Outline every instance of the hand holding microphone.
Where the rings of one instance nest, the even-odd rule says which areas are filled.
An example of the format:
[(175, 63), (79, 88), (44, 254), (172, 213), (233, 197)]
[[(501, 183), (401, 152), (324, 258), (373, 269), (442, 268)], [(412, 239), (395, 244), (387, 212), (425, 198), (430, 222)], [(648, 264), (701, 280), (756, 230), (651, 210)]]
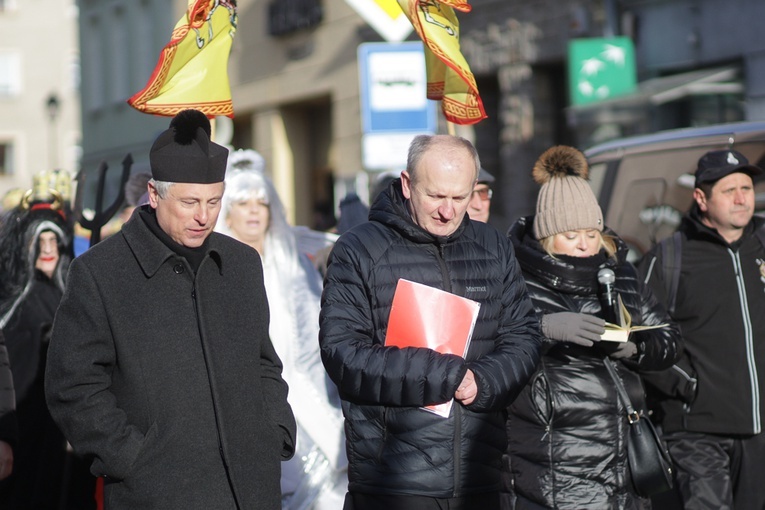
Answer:
[[(615, 280), (615, 274), (613, 270), (609, 268), (603, 268), (598, 271), (597, 279), (600, 285), (600, 292), (599, 294), (604, 316), (608, 322), (621, 326), (620, 313), (617, 295), (614, 288)], [(607, 346), (602, 344), (602, 350), (609, 356), (615, 359), (630, 358), (637, 354), (637, 346), (634, 342), (629, 341)]]

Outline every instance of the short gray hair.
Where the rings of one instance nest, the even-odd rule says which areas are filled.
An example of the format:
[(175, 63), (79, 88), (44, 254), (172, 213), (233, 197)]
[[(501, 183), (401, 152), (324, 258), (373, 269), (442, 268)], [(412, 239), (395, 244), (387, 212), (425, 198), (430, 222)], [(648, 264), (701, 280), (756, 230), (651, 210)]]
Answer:
[(450, 135), (426, 135), (417, 135), (412, 141), (409, 147), (407, 162), (407, 169), (412, 182), (416, 182), (416, 170), (424, 154), (434, 145), (442, 144), (448, 147), (464, 149), (470, 154), (474, 161), (475, 167), (475, 175), (474, 180), (478, 178), (478, 174), (481, 167), (479, 156), (476, 149), (470, 141), (462, 137)]
[[(149, 184), (152, 184), (156, 190), (160, 198), (165, 198), (169, 190), (172, 185), (176, 184), (175, 182), (163, 181), (159, 181), (152, 178), (149, 180)], [(225, 182), (223, 182), (224, 188), (225, 191)]]
[(169, 189), (174, 183), (172, 182), (155, 180), (154, 178), (150, 178), (149, 182), (155, 189), (160, 198), (165, 198)]

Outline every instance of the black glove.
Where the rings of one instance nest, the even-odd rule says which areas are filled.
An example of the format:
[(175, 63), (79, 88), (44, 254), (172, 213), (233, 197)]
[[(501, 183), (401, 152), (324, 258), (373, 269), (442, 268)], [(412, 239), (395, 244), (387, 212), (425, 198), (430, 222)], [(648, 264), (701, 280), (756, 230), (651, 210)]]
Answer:
[(601, 336), (605, 331), (605, 322), (603, 319), (590, 315), (572, 312), (560, 312), (558, 313), (544, 315), (541, 324), (541, 328), (544, 335), (550, 339), (569, 342), (588, 347), (599, 341)]

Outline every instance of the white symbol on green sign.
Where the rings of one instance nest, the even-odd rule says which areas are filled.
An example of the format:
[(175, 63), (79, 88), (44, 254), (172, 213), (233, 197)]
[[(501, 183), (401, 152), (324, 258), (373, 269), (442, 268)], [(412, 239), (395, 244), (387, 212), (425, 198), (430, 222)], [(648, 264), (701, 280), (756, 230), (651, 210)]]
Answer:
[(631, 39), (624, 37), (601, 39), (580, 39), (572, 40), (569, 45), (569, 63), (570, 91), (572, 103), (578, 105), (586, 104), (624, 94), (634, 91), (636, 83), (634, 49)]

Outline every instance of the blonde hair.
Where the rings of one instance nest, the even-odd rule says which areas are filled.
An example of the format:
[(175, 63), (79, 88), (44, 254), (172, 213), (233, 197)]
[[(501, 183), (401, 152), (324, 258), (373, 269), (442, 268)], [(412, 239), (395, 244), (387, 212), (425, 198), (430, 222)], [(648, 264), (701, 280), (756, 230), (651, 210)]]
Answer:
[[(615, 257), (617, 249), (614, 236), (595, 230), (599, 237), (599, 249), (604, 249), (609, 257)], [(539, 241), (544, 251), (553, 258), (557, 258), (555, 253), (553, 251), (553, 245), (555, 234), (541, 239)]]

